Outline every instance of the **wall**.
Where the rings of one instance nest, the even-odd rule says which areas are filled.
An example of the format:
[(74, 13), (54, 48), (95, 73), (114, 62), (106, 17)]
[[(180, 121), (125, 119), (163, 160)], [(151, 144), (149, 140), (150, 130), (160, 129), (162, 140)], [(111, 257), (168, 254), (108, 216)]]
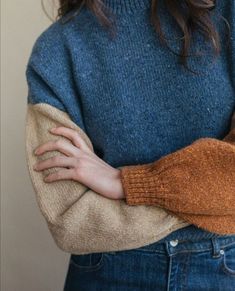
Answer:
[(40, 0), (2, 0), (1, 7), (1, 73), (2, 80), (1, 91), (1, 291), (62, 291), (68, 263), (69, 254), (64, 253), (57, 248), (38, 209), (30, 179), (27, 172), (24, 145), (24, 127), (26, 108), (27, 87), (25, 77), (25, 66), (34, 41), (41, 31), (51, 23), (42, 11)]

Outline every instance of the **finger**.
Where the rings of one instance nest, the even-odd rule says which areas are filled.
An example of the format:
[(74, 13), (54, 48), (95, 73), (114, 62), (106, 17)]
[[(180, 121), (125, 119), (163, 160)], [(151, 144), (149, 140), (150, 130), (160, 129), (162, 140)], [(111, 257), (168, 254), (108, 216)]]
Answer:
[(78, 156), (79, 152), (77, 148), (72, 145), (72, 144), (61, 139), (54, 141), (49, 141), (38, 147), (35, 153), (36, 155), (40, 155), (46, 152), (50, 151), (57, 150), (66, 155), (67, 156)]
[(75, 180), (75, 173), (73, 169), (62, 169), (64, 170), (60, 170), (54, 173), (50, 174), (44, 178), (44, 182), (52, 182), (62, 180)]
[(91, 150), (87, 144), (84, 140), (79, 134), (76, 130), (69, 128), (61, 126), (59, 127), (53, 128), (50, 130), (53, 134), (60, 135), (61, 135), (67, 138), (72, 141), (73, 144), (77, 147), (83, 150), (84, 151), (88, 151), (90, 152)]
[(51, 158), (47, 159), (46, 159), (42, 161), (38, 162), (34, 165), (34, 170), (39, 171), (40, 171), (54, 167), (75, 167), (75, 159), (71, 157), (60, 156), (58, 155)]

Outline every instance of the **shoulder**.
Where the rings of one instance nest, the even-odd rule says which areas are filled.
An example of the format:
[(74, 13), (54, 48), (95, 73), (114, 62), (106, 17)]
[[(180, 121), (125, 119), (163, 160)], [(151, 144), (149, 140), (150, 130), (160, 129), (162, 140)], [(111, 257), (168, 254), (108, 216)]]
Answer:
[(57, 20), (48, 27), (41, 32), (36, 39), (33, 44), (28, 61), (28, 62), (32, 64), (36, 64), (41, 61), (45, 62), (51, 59), (54, 55), (55, 58), (61, 50), (63, 50), (64, 45), (63, 34), (63, 28), (60, 20)]
[[(30, 54), (29, 59), (29, 63), (36, 63), (40, 62), (49, 63), (58, 58), (62, 59), (69, 55), (69, 41), (74, 37), (70, 37), (76, 33), (76, 40), (79, 40), (79, 29), (76, 27), (84, 27), (85, 23), (87, 20), (87, 9), (83, 8), (77, 16), (75, 10), (71, 11), (64, 16), (59, 19), (55, 21), (42, 31), (38, 36), (34, 42)], [(79, 41), (75, 43), (78, 45)]]

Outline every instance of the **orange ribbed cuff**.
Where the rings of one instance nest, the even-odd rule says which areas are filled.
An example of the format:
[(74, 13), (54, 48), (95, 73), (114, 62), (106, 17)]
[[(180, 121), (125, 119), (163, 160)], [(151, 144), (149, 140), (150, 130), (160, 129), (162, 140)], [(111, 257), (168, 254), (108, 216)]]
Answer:
[(145, 165), (126, 166), (121, 168), (121, 180), (123, 185), (126, 203), (130, 205), (136, 205), (145, 204), (151, 205), (151, 204), (155, 205), (163, 199), (163, 197), (156, 197), (156, 189), (161, 189), (161, 193), (164, 191), (156, 166), (153, 169), (152, 164), (143, 164)]
[(235, 135), (235, 128), (226, 138), (226, 142), (210, 138), (202, 138), (196, 141), (192, 144), (151, 163), (139, 165), (122, 166), (120, 175), (127, 205), (154, 205), (163, 208), (168, 212), (209, 231), (225, 234), (235, 234), (235, 184), (232, 182), (235, 181), (235, 149), (234, 145)]

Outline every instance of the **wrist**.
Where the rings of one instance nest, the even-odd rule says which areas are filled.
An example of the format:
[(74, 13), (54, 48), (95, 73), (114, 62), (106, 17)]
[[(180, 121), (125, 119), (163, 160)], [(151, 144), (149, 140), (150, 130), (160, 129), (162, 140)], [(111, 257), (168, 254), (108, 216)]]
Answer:
[(125, 199), (125, 195), (123, 186), (121, 178), (121, 171), (119, 170), (117, 170), (117, 173), (114, 183), (115, 192), (114, 197), (115, 195), (114, 199)]

